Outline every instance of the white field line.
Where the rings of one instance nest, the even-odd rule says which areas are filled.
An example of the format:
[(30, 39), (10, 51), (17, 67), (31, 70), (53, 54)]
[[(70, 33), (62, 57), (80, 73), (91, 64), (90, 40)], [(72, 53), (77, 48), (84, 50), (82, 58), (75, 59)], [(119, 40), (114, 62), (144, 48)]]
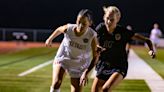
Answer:
[(54, 60), (49, 60), (51, 61), (48, 61), (44, 63), (38, 65), (30, 69), (23, 72), (17, 75), (20, 77), (24, 76), (31, 73), (35, 71), (48, 65), (52, 63), (53, 61)]
[(147, 63), (136, 54), (135, 53), (132, 49), (130, 52), (131, 53), (129, 59), (129, 67), (126, 79), (144, 79), (147, 84), (149, 87), (151, 91), (152, 92), (164, 92), (164, 81), (161, 76), (152, 69)]

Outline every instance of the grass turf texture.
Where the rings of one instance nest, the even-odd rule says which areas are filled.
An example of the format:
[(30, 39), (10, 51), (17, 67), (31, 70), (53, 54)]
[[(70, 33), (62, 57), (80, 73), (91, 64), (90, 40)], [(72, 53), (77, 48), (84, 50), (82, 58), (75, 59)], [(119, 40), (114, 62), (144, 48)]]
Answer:
[[(30, 48), (32, 49), (28, 49), (21, 51), (12, 53), (4, 54), (0, 55), (0, 92), (48, 92), (51, 84), (52, 72), (52, 65), (49, 65), (30, 74), (22, 77), (20, 77), (16, 76), (20, 73), (25, 71), (37, 65), (45, 62), (46, 61), (53, 59), (56, 51), (58, 49), (54, 48)], [(145, 82), (143, 81), (145, 80), (123, 80), (123, 82), (112, 92), (150, 92), (150, 91)], [(70, 92), (70, 81), (68, 76), (66, 76), (63, 81), (61, 88), (61, 91), (64, 92)], [(89, 79), (89, 84), (85, 87), (84, 88), (84, 92), (90, 92), (91, 84), (93, 80), (91, 79)]]
[(146, 61), (146, 63), (150, 65), (164, 80), (164, 49), (163, 48), (159, 48), (157, 49), (156, 58), (155, 59), (151, 59), (149, 55), (148, 54), (148, 49), (142, 46), (133, 46), (134, 51), (140, 56), (138, 57), (140, 57)]

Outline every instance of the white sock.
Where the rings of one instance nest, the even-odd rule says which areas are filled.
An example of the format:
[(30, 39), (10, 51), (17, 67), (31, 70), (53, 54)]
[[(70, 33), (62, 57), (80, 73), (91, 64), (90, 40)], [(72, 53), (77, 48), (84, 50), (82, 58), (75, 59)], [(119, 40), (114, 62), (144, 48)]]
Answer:
[(60, 92), (60, 89), (55, 89), (52, 87), (50, 87), (50, 92)]

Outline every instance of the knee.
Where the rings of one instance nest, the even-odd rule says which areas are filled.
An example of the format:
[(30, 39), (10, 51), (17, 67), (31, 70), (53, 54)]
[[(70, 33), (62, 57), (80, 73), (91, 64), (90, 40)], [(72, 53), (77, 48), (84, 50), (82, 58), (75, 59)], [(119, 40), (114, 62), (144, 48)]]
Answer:
[(52, 84), (52, 86), (54, 89), (58, 89), (60, 86), (62, 82), (62, 80), (54, 80)]
[(111, 92), (112, 90), (112, 88), (110, 87), (102, 87), (102, 92)]
[(108, 88), (104, 87), (102, 88), (102, 92), (108, 92)]

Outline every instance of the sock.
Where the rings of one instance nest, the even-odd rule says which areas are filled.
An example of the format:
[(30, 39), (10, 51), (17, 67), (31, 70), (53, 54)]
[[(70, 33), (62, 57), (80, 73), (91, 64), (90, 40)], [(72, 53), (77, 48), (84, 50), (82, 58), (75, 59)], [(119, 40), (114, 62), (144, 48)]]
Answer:
[(60, 89), (55, 89), (52, 87), (50, 87), (50, 92), (60, 92)]

